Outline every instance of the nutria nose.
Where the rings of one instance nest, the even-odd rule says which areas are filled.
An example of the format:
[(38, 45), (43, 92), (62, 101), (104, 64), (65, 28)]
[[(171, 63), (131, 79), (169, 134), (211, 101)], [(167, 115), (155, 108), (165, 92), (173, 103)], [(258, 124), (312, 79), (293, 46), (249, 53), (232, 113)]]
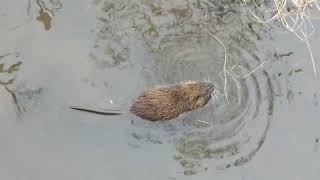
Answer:
[(213, 83), (206, 82), (205, 85), (207, 90), (211, 92), (215, 91), (214, 90), (214, 86)]

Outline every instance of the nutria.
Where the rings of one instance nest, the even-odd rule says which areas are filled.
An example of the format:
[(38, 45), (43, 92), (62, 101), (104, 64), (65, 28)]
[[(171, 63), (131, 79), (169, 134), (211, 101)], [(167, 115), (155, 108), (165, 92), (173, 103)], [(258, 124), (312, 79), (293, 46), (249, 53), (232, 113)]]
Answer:
[[(184, 112), (195, 110), (200, 108), (206, 105), (211, 98), (211, 96), (214, 90), (214, 86), (211, 82), (193, 81), (186, 82), (174, 85), (160, 86), (148, 89), (143, 92), (130, 107), (129, 112), (146, 120), (153, 121), (162, 121), (174, 119)], [(102, 111), (98, 111), (90, 109), (78, 107), (72, 107), (72, 109), (80, 110), (90, 112), (107, 115), (116, 115), (123, 114), (123, 112), (116, 110)]]

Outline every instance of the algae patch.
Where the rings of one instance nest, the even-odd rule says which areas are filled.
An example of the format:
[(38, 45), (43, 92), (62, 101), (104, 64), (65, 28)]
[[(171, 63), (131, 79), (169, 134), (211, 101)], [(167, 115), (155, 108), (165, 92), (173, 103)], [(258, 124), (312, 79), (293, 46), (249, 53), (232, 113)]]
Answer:
[(52, 25), (52, 18), (54, 15), (55, 11), (61, 9), (62, 7), (62, 3), (59, 1), (57, 1), (49, 0), (49, 3), (47, 5), (41, 0), (36, 0), (36, 2), (37, 6), (41, 9), (38, 12), (38, 17), (37, 15), (36, 20), (43, 24), (46, 31), (48, 31), (51, 29)]
[(47, 30), (47, 31), (51, 29), (51, 25), (52, 19), (48, 12), (46, 12), (44, 7), (43, 6), (45, 5), (41, 5), (40, 2), (41, 1), (36, 1), (38, 6), (39, 6), (40, 10), (39, 11), (39, 16), (36, 17), (37, 21), (41, 22), (44, 26), (45, 30)]

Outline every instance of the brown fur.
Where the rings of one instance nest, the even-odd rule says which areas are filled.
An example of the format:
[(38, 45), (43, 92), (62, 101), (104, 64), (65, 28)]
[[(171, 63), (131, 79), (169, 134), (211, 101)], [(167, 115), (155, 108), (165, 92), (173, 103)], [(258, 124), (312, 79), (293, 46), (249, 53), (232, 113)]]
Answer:
[(211, 94), (213, 93), (214, 87), (212, 83), (197, 81), (191, 81), (180, 84), (158, 87), (153, 88), (145, 90), (137, 99), (130, 108), (130, 112), (144, 119), (152, 121), (158, 121), (169, 120), (173, 119), (177, 117), (181, 114), (185, 112), (193, 110), (198, 109), (206, 105), (211, 98)]
[[(177, 117), (181, 114), (185, 112), (198, 109), (206, 105), (209, 100), (211, 99), (211, 95), (214, 90), (214, 86), (212, 83), (197, 81), (191, 81), (183, 83), (177, 85), (161, 86), (148, 89), (143, 92), (136, 100), (131, 106), (129, 111), (133, 114), (142, 118), (146, 120), (155, 121), (162, 121), (169, 120), (173, 119)], [(94, 109), (77, 106), (70, 106), (71, 109), (89, 112), (104, 115), (119, 115), (125, 113), (118, 110), (94, 110)]]

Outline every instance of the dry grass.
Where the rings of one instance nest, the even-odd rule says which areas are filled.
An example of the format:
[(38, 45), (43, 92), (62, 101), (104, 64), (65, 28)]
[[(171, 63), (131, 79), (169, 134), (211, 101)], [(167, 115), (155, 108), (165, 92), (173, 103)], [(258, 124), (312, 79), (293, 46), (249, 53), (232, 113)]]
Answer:
[(227, 68), (227, 49), (224, 44), (219, 38), (214, 35), (208, 30), (207, 31), (211, 36), (217, 40), (220, 45), (224, 48), (224, 63), (223, 67), (224, 81), (224, 91), (227, 102), (229, 103), (229, 101), (227, 91), (227, 74), (228, 72), (226, 66)]
[[(315, 76), (317, 75), (317, 72), (313, 55), (309, 42), (309, 40), (312, 36), (315, 30), (312, 20), (310, 9), (316, 9), (320, 12), (320, 5), (318, 4), (320, 0), (273, 0), (274, 4), (274, 8), (269, 10), (261, 10), (259, 6), (258, 5), (255, 0), (249, 0), (255, 5), (255, 9), (260, 10), (260, 13), (267, 15), (268, 14), (273, 14), (270, 18), (265, 20), (257, 15), (252, 11), (250, 12), (253, 18), (253, 20), (259, 23), (271, 23), (278, 20), (284, 28), (291, 32), (301, 40), (305, 43), (308, 49), (312, 63)], [(213, 37), (224, 49), (224, 58), (223, 71), (221, 72), (221, 76), (223, 73), (224, 83), (224, 94), (227, 102), (229, 103), (229, 100), (227, 90), (228, 79), (227, 78), (228, 75), (243, 79), (248, 78), (252, 74), (261, 68), (267, 62), (263, 62), (252, 70), (250, 70), (244, 67), (239, 65), (235, 65), (230, 68), (227, 68), (227, 49), (222, 41), (216, 36), (207, 29), (206, 29), (209, 35)], [(247, 73), (243, 75), (238, 75), (232, 72), (237, 68), (242, 70)], [(247, 4), (246, 0), (242, 1)], [(207, 19), (207, 14), (204, 18)], [(215, 93), (215, 98), (217, 98)]]
[[(223, 42), (216, 36), (207, 29), (206, 29), (209, 35), (216, 39), (219, 44), (223, 47), (224, 51), (224, 58), (223, 71), (220, 73), (223, 74), (224, 84), (224, 94), (226, 98), (227, 103), (229, 104), (229, 100), (227, 90), (227, 85), (228, 81), (227, 76), (228, 75), (234, 76), (238, 78), (245, 79), (258, 70), (267, 62), (264, 62), (260, 64), (252, 70), (250, 70), (240, 65), (235, 65), (230, 68), (227, 68), (227, 49)], [(238, 68), (246, 72), (244, 75), (238, 75), (232, 72), (232, 71), (237, 68)], [(216, 92), (213, 92), (213, 97), (214, 95), (215, 99), (218, 99)]]
[[(312, 63), (315, 76), (316, 76), (317, 72), (313, 55), (309, 42), (309, 41), (313, 34), (315, 30), (312, 21), (312, 14), (310, 10), (315, 9), (320, 11), (319, 0), (273, 0), (274, 6), (272, 9), (266, 11), (260, 9), (255, 0), (253, 0), (256, 9), (261, 10), (260, 13), (264, 15), (273, 14), (270, 18), (265, 20), (257, 15), (251, 11), (251, 15), (256, 22), (263, 23), (270, 23), (276, 20), (280, 22), (283, 27), (294, 34), (299, 39), (305, 43), (308, 49)], [(246, 1), (244, 0), (244, 4)]]

